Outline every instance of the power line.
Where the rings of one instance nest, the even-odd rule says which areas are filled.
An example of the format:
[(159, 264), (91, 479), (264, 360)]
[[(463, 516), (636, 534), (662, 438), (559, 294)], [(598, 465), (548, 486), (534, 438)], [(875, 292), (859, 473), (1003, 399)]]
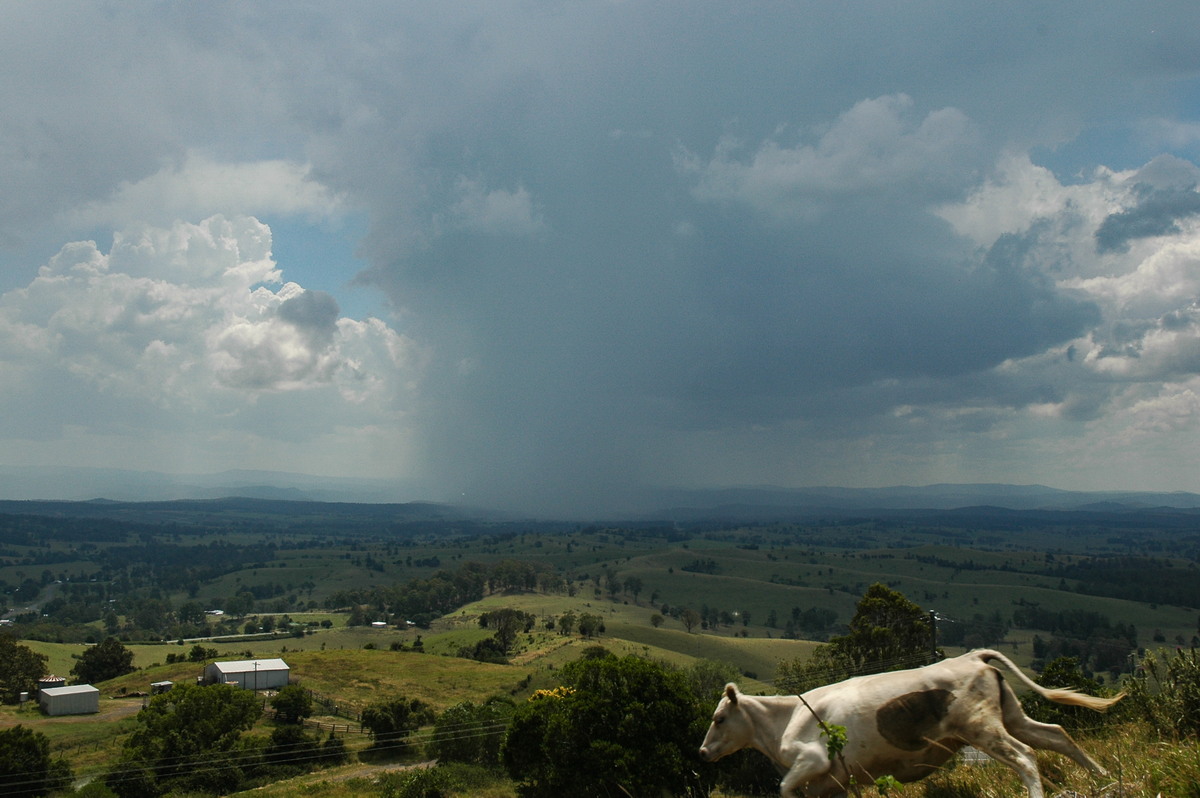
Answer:
[[(127, 781), (145, 768), (151, 771), (170, 770), (192, 764), (215, 768), (229, 768), (252, 764), (275, 765), (322, 761), (328, 758), (314, 742), (315, 748), (281, 756), (268, 754), (266, 749), (223, 752), (216, 757), (205, 751), (131, 763), (126, 767), (115, 767), (103, 773), (104, 780)], [(507, 729), (508, 723), (504, 721), (458, 722), (440, 730), (435, 727), (419, 729), (403, 737), (390, 742), (373, 744), (369, 750), (377, 752), (397, 751), (419, 743), (440, 742), (452, 742), (487, 737)], [(26, 771), (10, 774), (5, 783), (5, 788), (41, 785), (47, 775), (40, 771)]]

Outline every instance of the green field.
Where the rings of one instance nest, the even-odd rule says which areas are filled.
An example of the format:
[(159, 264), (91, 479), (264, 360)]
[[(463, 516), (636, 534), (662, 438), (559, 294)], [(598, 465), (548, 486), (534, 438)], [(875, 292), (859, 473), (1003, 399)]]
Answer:
[[(166, 509), (124, 537), (110, 525), (105, 538), (81, 545), (79, 529), (55, 538), (53, 521), (35, 538), (1, 534), (0, 575), (23, 643), (47, 658), (47, 671), (67, 677), (89, 643), (117, 634), (134, 654), (135, 672), (101, 684), (101, 715), (48, 719), (31, 707), (0, 707), (0, 728), (21, 724), (43, 731), (83, 778), (103, 769), (135, 726), (141, 695), (156, 681), (192, 682), (202, 673), (205, 661), (183, 661), (197, 644), (218, 659), (283, 657), (296, 681), (339, 706), (321, 721), (346, 725), (368, 704), (390, 695), (421, 699), (437, 710), (499, 694), (518, 700), (557, 683), (557, 671), (593, 645), (686, 668), (701, 659), (721, 663), (749, 692), (771, 693), (779, 662), (807, 658), (823, 638), (844, 633), (859, 598), (871, 584), (881, 581), (937, 615), (943, 639), (996, 617), (1004, 626), (974, 643), (1000, 648), (1026, 667), (1035, 661), (1034, 643), (1070, 634), (1010, 623), (1025, 608), (1118, 625), (1142, 647), (1188, 644), (1198, 632), (1199, 601), (1187, 578), (1196, 572), (1200, 536), (1192, 531), (1110, 519), (1042, 525), (963, 518), (958, 525), (894, 519), (798, 523), (663, 525), (616, 527), (506, 522), (397, 524), (382, 518), (371, 521), (240, 511), (199, 516)], [(533, 564), (560, 579), (553, 588), (485, 586), (480, 597), (432, 615), (427, 629), (409, 626), (399, 597), (404, 587), (455, 574), (469, 562), (497, 568), (507, 561)], [(458, 655), (493, 635), (479, 624), (481, 614), (506, 609), (530, 613), (531, 627), (516, 636), (506, 664), (479, 662)], [(590, 638), (548, 627), (566, 612), (599, 616), (604, 629)], [(204, 610), (231, 609), (185, 628), (173, 616), (187, 605)], [(1144, 570), (1089, 579), (1087, 567), (1125, 562)], [(833, 620), (823, 628), (806, 630), (788, 625), (819, 609)], [(33, 581), (38, 596), (18, 602), (13, 588)], [(244, 634), (273, 622), (283, 628), (274, 637)], [(686, 628), (687, 610), (703, 614), (703, 623)], [(376, 617), (389, 623), (383, 630), (368, 625)], [(944, 647), (951, 655), (973, 640)]]

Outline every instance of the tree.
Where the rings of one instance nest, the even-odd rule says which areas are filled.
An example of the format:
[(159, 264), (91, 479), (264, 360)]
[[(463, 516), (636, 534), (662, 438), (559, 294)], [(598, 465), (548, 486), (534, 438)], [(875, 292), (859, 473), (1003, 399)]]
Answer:
[(402, 745), (411, 732), (423, 725), (434, 722), (434, 713), (427, 704), (417, 699), (407, 699), (403, 697), (397, 697), (372, 704), (365, 708), (361, 716), (361, 724), (372, 734), (376, 746), (395, 745)]
[(893, 661), (905, 660), (903, 667), (918, 663), (906, 661), (925, 656), (930, 650), (931, 632), (929, 615), (918, 605), (908, 599), (901, 593), (879, 583), (874, 583), (856, 605), (856, 613), (849, 624), (850, 632), (846, 636), (834, 638), (830, 641), (843, 653), (858, 664), (881, 663), (885, 664), (875, 672), (889, 669)]
[(478, 705), (470, 701), (463, 702), (449, 708), (439, 716), (435, 724), (432, 739), (428, 745), (428, 754), (440, 761), (456, 761), (495, 767), (499, 765), (499, 755), (504, 736), (515, 710), (513, 702), (509, 698), (496, 696)]
[(283, 724), (272, 730), (269, 743), (264, 753), (264, 758), (267, 764), (285, 772), (304, 772), (312, 760), (316, 759), (319, 752), (319, 738), (309, 736), (302, 725), (294, 724)]
[(905, 668), (928, 663), (930, 658), (931, 626), (927, 613), (901, 593), (876, 582), (871, 586), (859, 601), (847, 635), (830, 638), (829, 643), (818, 647), (807, 661), (793, 660), (781, 662), (776, 675), (776, 683), (788, 692), (801, 693), (818, 686), (835, 682), (852, 676)]
[(188, 660), (192, 662), (203, 662), (209, 659), (216, 659), (219, 655), (218, 649), (206, 648), (198, 643), (193, 646), (188, 655)]
[(523, 796), (584, 796), (690, 794), (698, 787), (695, 772), (700, 766), (696, 756), (696, 740), (702, 738), (710, 708), (701, 708), (684, 675), (661, 664), (633, 656), (620, 658), (610, 655), (570, 663), (561, 670), (563, 685), (553, 690), (539, 691), (517, 710), (502, 749), (502, 762)]
[(201, 625), (205, 620), (205, 612), (202, 606), (195, 602), (188, 602), (180, 606), (176, 611), (176, 617), (181, 624)]
[(47, 658), (16, 642), (15, 638), (7, 634), (0, 634), (0, 701), (7, 703), (17, 703), (21, 692), (31, 692), (36, 689), (38, 681), (46, 672)]
[[(1021, 696), (1021, 703), (1028, 716), (1038, 721), (1057, 724), (1069, 729), (1077, 729), (1084, 726), (1091, 727), (1098, 725), (1103, 717), (1085, 708), (1051, 702), (1032, 692)], [(1040, 685), (1052, 688), (1069, 688), (1092, 695), (1104, 695), (1102, 684), (1082, 671), (1078, 658), (1063, 655), (1049, 662), (1035, 680)]]
[(272, 707), (276, 713), (276, 718), (279, 722), (287, 724), (299, 724), (313, 713), (313, 703), (309, 692), (304, 688), (298, 685), (288, 685), (279, 689), (277, 693), (270, 701)]
[(578, 624), (579, 633), (585, 637), (590, 637), (601, 634), (606, 630), (601, 616), (589, 613), (584, 613), (579, 617)]
[(511, 649), (521, 631), (528, 631), (537, 618), (523, 611), (509, 608), (483, 613), (479, 620), (480, 626), (486, 628), (492, 628), (496, 630), (494, 636), (500, 647), (501, 653), (506, 655)]
[(230, 614), (235, 616), (240, 619), (252, 612), (255, 605), (255, 599), (253, 594), (248, 591), (243, 590), (231, 598), (226, 600), (224, 609)]
[(244, 779), (238, 756), (242, 733), (250, 729), (262, 711), (254, 692), (227, 685), (200, 686), (184, 684), (155, 697), (137, 716), (139, 726), (126, 741), (120, 760), (106, 778), (108, 785), (122, 798), (145, 798), (169, 791), (233, 792)]
[(70, 768), (63, 759), (51, 759), (49, 739), (43, 734), (18, 725), (0, 732), (0, 796), (31, 798), (68, 787), (72, 778)]
[(133, 671), (133, 653), (115, 638), (109, 637), (102, 642), (85, 650), (71, 672), (72, 676), (80, 683), (93, 683), (105, 681)]
[(680, 613), (680, 618), (687, 632), (691, 633), (694, 629), (702, 620), (699, 612), (691, 608), (686, 608)]

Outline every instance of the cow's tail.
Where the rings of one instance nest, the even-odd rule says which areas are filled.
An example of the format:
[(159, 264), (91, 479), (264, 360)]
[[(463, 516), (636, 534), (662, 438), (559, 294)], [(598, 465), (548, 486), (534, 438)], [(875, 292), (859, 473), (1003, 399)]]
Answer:
[(1059, 703), (1085, 707), (1100, 712), (1105, 712), (1125, 696), (1124, 691), (1111, 698), (1095, 697), (1072, 689), (1062, 688), (1047, 688), (1036, 683), (1020, 670), (1018, 666), (1003, 654), (993, 650), (980, 650), (973, 653), (986, 663), (997, 661), (1003, 665), (1024, 685), (1045, 699)]

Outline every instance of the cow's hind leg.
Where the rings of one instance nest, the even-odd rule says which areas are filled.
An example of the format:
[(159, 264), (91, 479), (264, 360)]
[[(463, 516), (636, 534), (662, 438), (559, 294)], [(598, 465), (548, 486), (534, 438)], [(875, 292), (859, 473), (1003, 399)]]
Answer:
[(1107, 777), (1107, 771), (1080, 748), (1065, 730), (1061, 726), (1042, 723), (1025, 717), (1021, 723), (1014, 723), (1008, 728), (1014, 737), (1035, 748), (1054, 751), (1069, 757), (1094, 774)]
[(1034, 748), (1053, 751), (1069, 757), (1088, 770), (1097, 775), (1108, 776), (1107, 771), (1078, 746), (1068, 733), (1059, 725), (1038, 722), (1026, 716), (1006, 683), (1003, 688), (1010, 692), (1002, 698), (1004, 726), (1013, 736)]
[(967, 742), (982, 751), (995, 760), (1009, 766), (1017, 773), (1029, 794), (1029, 798), (1045, 798), (1033, 750), (1022, 741), (1009, 734), (1002, 728), (985, 729)]

